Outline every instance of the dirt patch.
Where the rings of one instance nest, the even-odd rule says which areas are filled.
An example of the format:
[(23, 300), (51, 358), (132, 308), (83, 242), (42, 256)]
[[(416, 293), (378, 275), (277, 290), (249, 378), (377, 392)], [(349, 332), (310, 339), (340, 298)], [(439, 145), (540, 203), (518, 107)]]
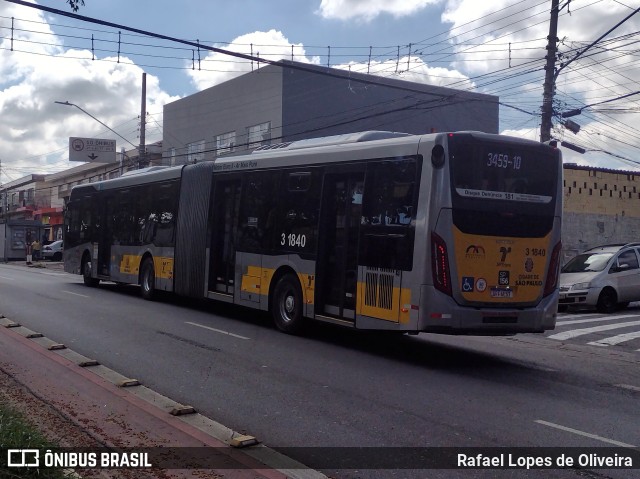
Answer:
[[(86, 448), (97, 448), (108, 447), (89, 428), (80, 426), (72, 421), (69, 415), (73, 416), (73, 411), (64, 411), (55, 407), (45, 399), (37, 396), (25, 385), (16, 380), (3, 364), (0, 368), (0, 402), (19, 412), (38, 430), (49, 440), (61, 447)], [(203, 471), (156, 471), (149, 473), (145, 471), (120, 469), (116, 470), (86, 470), (75, 470), (76, 477), (85, 478), (108, 479), (149, 479), (153, 478), (164, 479), (183, 477), (196, 477), (219, 478), (219, 475), (207, 473), (203, 476)]]

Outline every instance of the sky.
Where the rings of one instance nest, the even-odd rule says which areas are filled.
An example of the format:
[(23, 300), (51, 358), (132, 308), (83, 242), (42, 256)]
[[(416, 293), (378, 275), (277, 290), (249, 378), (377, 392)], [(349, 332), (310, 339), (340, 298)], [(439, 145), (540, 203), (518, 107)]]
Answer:
[[(285, 59), (495, 95), (500, 98), (500, 133), (539, 140), (545, 59), (551, 0), (237, 0), (230, 2), (191, 0), (85, 0), (77, 14), (107, 22), (271, 60)], [(115, 138), (118, 149), (139, 144), (142, 72), (147, 73), (146, 143), (162, 140), (162, 109), (165, 104), (259, 68), (261, 64), (64, 16), (0, 0), (0, 184), (36, 173), (52, 173), (78, 165), (68, 161), (68, 137)], [(640, 169), (640, 58), (640, 13), (632, 15), (640, 6), (640, 0), (570, 0), (562, 0), (558, 26), (560, 61), (566, 63), (558, 73), (554, 106), (557, 113), (582, 108), (581, 114), (570, 119), (582, 126), (577, 135), (567, 129), (558, 113), (551, 136), (587, 149), (583, 155), (563, 148), (564, 162), (627, 170)], [(65, 0), (30, 0), (29, 2), (73, 13)], [(55, 101), (75, 103), (79, 108), (61, 105)], [(602, 40), (585, 49), (613, 28)]]

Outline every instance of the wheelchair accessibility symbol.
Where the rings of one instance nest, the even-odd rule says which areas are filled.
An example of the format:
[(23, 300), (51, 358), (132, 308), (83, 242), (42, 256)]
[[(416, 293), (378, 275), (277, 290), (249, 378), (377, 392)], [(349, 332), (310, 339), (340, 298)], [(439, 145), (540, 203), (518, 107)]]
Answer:
[(462, 277), (462, 291), (465, 292), (473, 292), (474, 290), (474, 277)]

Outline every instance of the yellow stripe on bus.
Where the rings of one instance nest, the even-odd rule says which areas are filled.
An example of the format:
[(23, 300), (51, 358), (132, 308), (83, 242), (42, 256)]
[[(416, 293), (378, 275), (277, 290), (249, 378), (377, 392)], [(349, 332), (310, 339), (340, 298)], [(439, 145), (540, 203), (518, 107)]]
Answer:
[(540, 297), (543, 289), (548, 258), (551, 254), (551, 233), (541, 238), (498, 237), (468, 234), (454, 226), (453, 230), (455, 258), (459, 282), (458, 286), (465, 300), (487, 303), (532, 302)]
[[(163, 279), (173, 279), (174, 259), (169, 257), (153, 257), (155, 277)], [(119, 267), (119, 271), (123, 274), (138, 275), (139, 273), (142, 256), (138, 255), (123, 255)]]
[[(275, 270), (271, 268), (263, 268), (256, 266), (248, 266), (246, 272), (241, 279), (241, 291), (243, 292), (268, 296), (270, 286)], [(315, 276), (308, 274), (298, 273), (298, 278), (302, 287), (303, 297), (304, 304), (313, 304), (315, 289)]]
[(397, 323), (408, 324), (410, 319), (411, 301), (411, 290), (408, 288), (393, 287), (390, 308), (383, 307), (378, 300), (376, 305), (366, 304), (365, 299), (365, 293), (366, 283), (358, 281), (357, 308), (358, 313), (362, 315)]
[(120, 273), (125, 274), (133, 274), (138, 275), (139, 271), (141, 256), (133, 255), (123, 255), (120, 264), (119, 269)]
[[(393, 288), (391, 303), (391, 309), (377, 306), (365, 305), (363, 300), (365, 284), (360, 282), (357, 286), (357, 313), (374, 318), (405, 324), (409, 323), (411, 304), (411, 290), (407, 288)], [(241, 291), (247, 293), (268, 296), (271, 283), (275, 270), (271, 268), (262, 268), (258, 266), (248, 266), (246, 272), (241, 279)], [(315, 286), (315, 275), (310, 274), (298, 273), (298, 278), (302, 288), (304, 304), (314, 304)]]
[(154, 257), (154, 261), (155, 275), (157, 278), (168, 279), (173, 279), (174, 259), (169, 257)]

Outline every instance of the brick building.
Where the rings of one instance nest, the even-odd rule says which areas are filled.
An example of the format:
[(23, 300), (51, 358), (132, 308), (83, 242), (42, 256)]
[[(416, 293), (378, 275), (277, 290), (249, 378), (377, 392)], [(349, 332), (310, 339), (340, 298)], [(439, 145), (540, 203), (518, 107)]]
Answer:
[(640, 171), (631, 171), (597, 168), (572, 164), (564, 164), (564, 213), (562, 237), (564, 257), (565, 261), (586, 249), (602, 244), (621, 243), (640, 241)]

